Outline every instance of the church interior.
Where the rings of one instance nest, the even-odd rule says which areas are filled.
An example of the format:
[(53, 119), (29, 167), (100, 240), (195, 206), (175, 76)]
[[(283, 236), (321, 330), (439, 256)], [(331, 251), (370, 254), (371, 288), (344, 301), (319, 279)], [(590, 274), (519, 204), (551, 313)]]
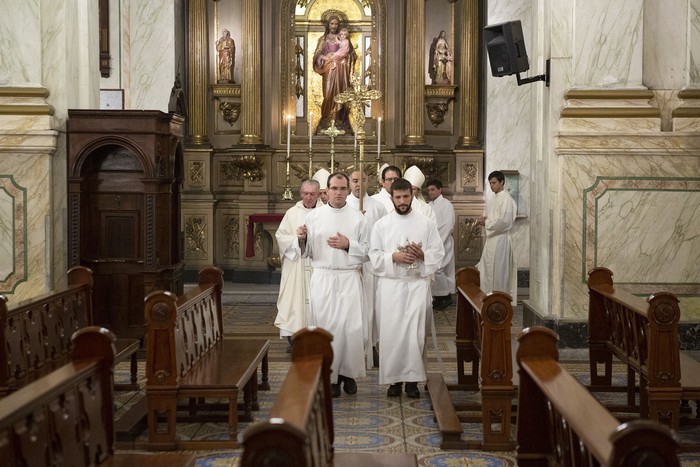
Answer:
[[(146, 323), (143, 299), (156, 290), (167, 290), (179, 297), (197, 285), (202, 270), (214, 264), (223, 271), (224, 313), (263, 301), (269, 323), (281, 267), (275, 233), (285, 211), (299, 201), (299, 185), (321, 169), (348, 173), (360, 169), (369, 176), (369, 193), (379, 191), (378, 171), (383, 164), (420, 168), (426, 179), (440, 179), (455, 211), (454, 254), (457, 269), (476, 265), (481, 256), (485, 234), (477, 221), (493, 198), (486, 175), (498, 169), (506, 175), (505, 187), (518, 206), (511, 234), (520, 293), (512, 337), (525, 326), (543, 326), (557, 333), (562, 358), (590, 349), (591, 271), (605, 267), (614, 274), (614, 285), (646, 303), (669, 292), (677, 334), (669, 338), (676, 350), (700, 350), (700, 0), (41, 0), (12, 4), (0, 21), (0, 224), (0, 291), (9, 309), (74, 284), (66, 271), (81, 265), (92, 270), (92, 323), (106, 325), (119, 338), (139, 339), (139, 379), (144, 371)], [(318, 70), (318, 50), (333, 19), (348, 40), (347, 56), (328, 72)], [(440, 368), (447, 353), (454, 360), (455, 305), (448, 308), (437, 325), (440, 345), (429, 355), (430, 368)], [(360, 119), (328, 105), (329, 90), (324, 72), (346, 77), (341, 92), (346, 106), (361, 105)], [(274, 337), (269, 373), (278, 375), (272, 387), (279, 389), (290, 360)], [(242, 312), (256, 338), (270, 332), (266, 321)], [(472, 465), (515, 465), (514, 446), (500, 459)], [(370, 397), (384, 400), (383, 389)]]

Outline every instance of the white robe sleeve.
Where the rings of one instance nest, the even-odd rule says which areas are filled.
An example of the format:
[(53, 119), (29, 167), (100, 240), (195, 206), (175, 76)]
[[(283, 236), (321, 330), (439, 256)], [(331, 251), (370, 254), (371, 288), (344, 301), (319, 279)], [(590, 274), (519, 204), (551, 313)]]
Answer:
[(384, 239), (386, 235), (383, 232), (381, 223), (377, 223), (372, 230), (370, 243), (369, 258), (372, 271), (374, 275), (381, 277), (396, 277), (396, 265), (393, 261), (392, 256), (395, 250), (391, 249), (385, 250)]
[(435, 273), (440, 267), (445, 254), (443, 244), (438, 233), (437, 227), (434, 222), (429, 222), (428, 228), (427, 245), (425, 241), (422, 247), (424, 254), (424, 260), (416, 262), (419, 268), (420, 268), (421, 276), (425, 277)]
[(281, 222), (279, 227), (275, 234), (281, 256), (291, 261), (294, 261), (300, 257), (301, 253), (298, 243), (296, 240), (296, 226), (293, 226), (293, 219), (297, 217), (294, 212), (297, 208), (292, 208), (286, 212), (284, 217)]
[(514, 222), (516, 215), (516, 205), (507, 193), (500, 197), (496, 197), (490, 214), (486, 221), (485, 226), (486, 230), (491, 232), (494, 234), (499, 234), (510, 230)]
[(363, 216), (357, 227), (358, 231), (358, 240), (356, 241), (350, 240), (348, 252), (348, 265), (360, 265), (368, 260), (370, 233), (368, 223)]

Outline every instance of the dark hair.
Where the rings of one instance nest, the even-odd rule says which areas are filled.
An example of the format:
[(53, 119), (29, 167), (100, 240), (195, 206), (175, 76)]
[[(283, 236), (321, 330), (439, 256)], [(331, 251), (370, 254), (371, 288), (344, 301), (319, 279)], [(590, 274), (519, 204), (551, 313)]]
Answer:
[(495, 178), (500, 182), (504, 182), (505, 178), (503, 172), (497, 170), (490, 173), (487, 180), (489, 180), (493, 178)]
[(329, 176), (327, 180), (327, 187), (330, 187), (330, 181), (334, 178), (344, 178), (349, 189), (350, 183), (349, 177), (344, 173), (342, 172), (335, 172), (330, 175)]
[(443, 185), (441, 181), (437, 179), (431, 179), (426, 183), (426, 187), (433, 186), (434, 186), (438, 189), (443, 189)]
[(395, 166), (391, 165), (392, 166), (388, 166), (382, 170), (382, 172), (381, 177), (383, 181), (385, 179), (385, 175), (387, 171), (393, 171), (397, 173), (399, 177), (402, 177), (402, 174), (401, 169)]
[(401, 178), (399, 178), (393, 182), (390, 188), (390, 192), (393, 196), (394, 191), (404, 191), (409, 190), (412, 194), (412, 184), (408, 180)]

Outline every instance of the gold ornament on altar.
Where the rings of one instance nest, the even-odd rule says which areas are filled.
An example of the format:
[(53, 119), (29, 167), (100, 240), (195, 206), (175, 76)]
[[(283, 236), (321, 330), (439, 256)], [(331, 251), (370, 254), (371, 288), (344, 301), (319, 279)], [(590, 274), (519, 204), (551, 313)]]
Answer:
[[(359, 146), (359, 171), (363, 173), (363, 162), (365, 135), (364, 127), (365, 121), (365, 108), (369, 103), (366, 101), (379, 99), (382, 95), (380, 91), (368, 89), (357, 75), (351, 75), (351, 87), (333, 98), (337, 104), (348, 104), (350, 108), (350, 121)], [(363, 210), (363, 185), (362, 181), (363, 177), (360, 177), (359, 182), (360, 193), (359, 200), (359, 210)]]

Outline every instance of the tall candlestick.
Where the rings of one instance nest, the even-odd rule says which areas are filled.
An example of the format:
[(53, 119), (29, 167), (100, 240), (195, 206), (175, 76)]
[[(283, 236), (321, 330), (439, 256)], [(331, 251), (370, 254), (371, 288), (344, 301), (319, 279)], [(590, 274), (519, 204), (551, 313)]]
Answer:
[(291, 115), (286, 115), (287, 121), (287, 158), (291, 157), (290, 156), (290, 152), (291, 128)]
[(309, 137), (309, 149), (313, 148), (312, 147), (312, 136), (313, 116), (313, 112), (310, 112), (309, 115), (308, 129)]
[(290, 168), (290, 154), (291, 132), (291, 114), (286, 114), (287, 124), (287, 149), (286, 160), (285, 189), (282, 198), (284, 200), (292, 200), (293, 198), (291, 189)]
[(357, 134), (355, 131), (354, 138), (354, 142), (353, 151), (356, 151), (357, 147)]
[(381, 149), (381, 129), (382, 117), (378, 117), (377, 132), (377, 154), (380, 155)]

